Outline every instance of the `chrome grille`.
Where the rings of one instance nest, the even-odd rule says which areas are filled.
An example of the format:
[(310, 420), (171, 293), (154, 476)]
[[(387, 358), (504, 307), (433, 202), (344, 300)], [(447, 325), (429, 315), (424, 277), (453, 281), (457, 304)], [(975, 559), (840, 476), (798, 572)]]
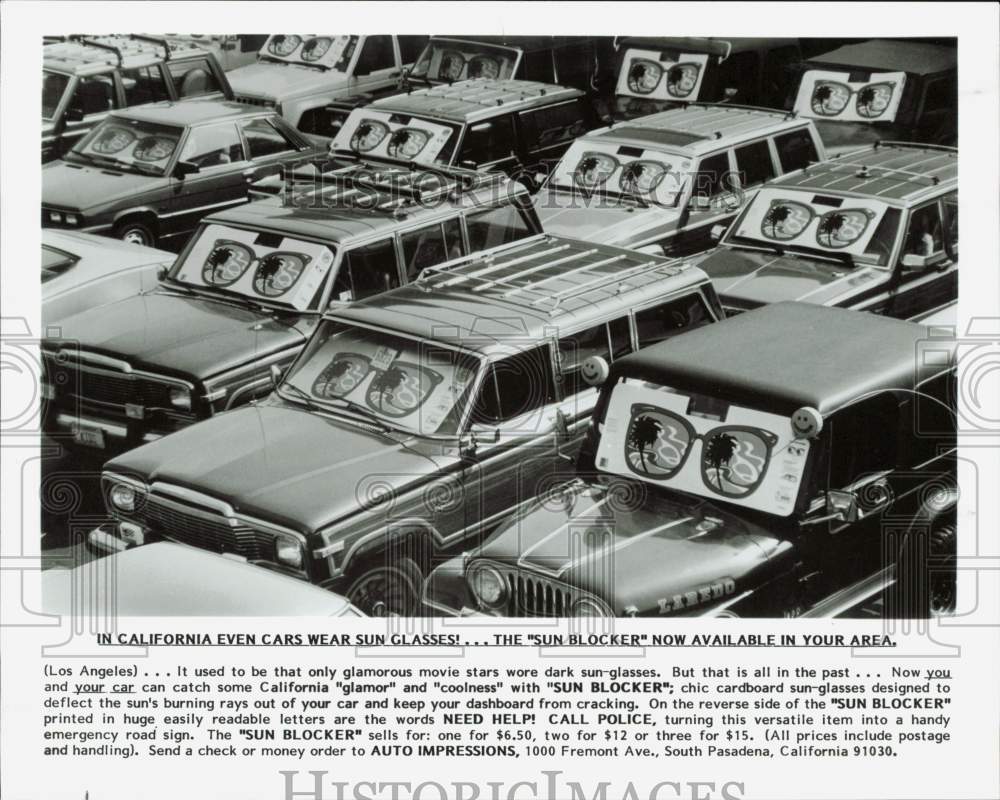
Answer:
[(58, 359), (49, 354), (45, 354), (45, 366), (49, 381), (55, 388), (58, 396), (74, 397), (85, 403), (95, 403), (105, 406), (116, 406), (118, 415), (124, 418), (126, 404), (140, 405), (146, 408), (163, 409), (177, 413), (170, 402), (169, 393), (173, 385), (141, 378), (127, 373), (91, 367), (69, 359)]
[(512, 566), (490, 561), (481, 561), (497, 570), (503, 577), (507, 586), (508, 597), (502, 613), (506, 616), (517, 617), (565, 617), (571, 615), (574, 601), (587, 593), (575, 589), (567, 584), (532, 573), (519, 570)]

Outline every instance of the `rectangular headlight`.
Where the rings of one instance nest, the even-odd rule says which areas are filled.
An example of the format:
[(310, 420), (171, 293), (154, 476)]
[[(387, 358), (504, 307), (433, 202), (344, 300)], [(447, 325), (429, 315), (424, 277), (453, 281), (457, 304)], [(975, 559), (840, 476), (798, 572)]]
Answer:
[(275, 536), (275, 558), (277, 562), (300, 570), (304, 564), (304, 557), (302, 543), (294, 537), (281, 534)]

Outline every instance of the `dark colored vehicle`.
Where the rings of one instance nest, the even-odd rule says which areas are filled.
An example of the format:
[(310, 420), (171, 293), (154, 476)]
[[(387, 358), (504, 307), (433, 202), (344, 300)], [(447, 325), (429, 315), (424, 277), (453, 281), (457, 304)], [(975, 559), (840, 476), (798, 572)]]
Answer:
[(781, 109), (788, 92), (789, 81), (794, 77), (791, 69), (803, 59), (798, 39), (788, 38), (748, 38), (624, 37), (614, 40), (618, 55), (617, 82), (615, 87), (614, 114), (616, 119), (639, 117), (691, 102), (725, 102)]
[(874, 39), (849, 44), (811, 58), (799, 66), (786, 104), (800, 115), (813, 118), (828, 150), (835, 154), (880, 140), (910, 141), (952, 146), (957, 145), (957, 46), (902, 39)]
[(915, 144), (884, 143), (814, 165), (765, 184), (729, 228), (718, 247), (696, 261), (712, 279), (728, 314), (781, 300), (798, 300), (823, 305), (834, 305), (913, 320), (955, 304), (958, 292), (958, 154), (954, 149)]
[(609, 360), (718, 318), (718, 304), (702, 272), (622, 249), (539, 235), (450, 264), (446, 270), (427, 269), (414, 284), (326, 313), (306, 347), (267, 400), (215, 417), (107, 462), (102, 479), (108, 508), (118, 523), (91, 534), (96, 546), (105, 533), (135, 545), (161, 537), (244, 556), (248, 560), (345, 593), (366, 614), (413, 613), (419, 609), (420, 586), (433, 558), (477, 539), (517, 504), (543, 487), (577, 453), (597, 392), (580, 377), (584, 356), (599, 353)]
[[(483, 545), (439, 567), (426, 581), (425, 600), (432, 610), (452, 615), (537, 616), (796, 616), (841, 589), (892, 566), (907, 572), (911, 596), (901, 592), (887, 605), (886, 616), (921, 616), (949, 611), (954, 601), (955, 510), (957, 501), (953, 339), (932, 340), (923, 325), (799, 303), (779, 303), (688, 333), (615, 362), (602, 390), (578, 464), (577, 477), (518, 509)], [(938, 358), (914, 358), (922, 346)]]
[(331, 156), (344, 153), (426, 165), (454, 165), (467, 168), (531, 175), (543, 164), (557, 161), (573, 140), (600, 123), (589, 100), (580, 90), (527, 81), (479, 78), (387, 97), (352, 111), (332, 141)]
[(360, 300), (411, 281), (428, 267), (483, 249), (539, 234), (540, 227), (521, 186), (501, 176), (454, 171), (430, 173), (364, 164), (326, 178), (327, 188), (299, 198), (302, 204), (284, 205), (279, 197), (248, 204), (206, 218), (157, 289), (60, 319), (60, 336), (43, 341), (48, 403), (45, 432), (82, 451), (106, 457), (268, 394), (272, 389), (271, 369), (287, 369), (330, 303)]
[(99, 123), (60, 160), (44, 165), (42, 171), (42, 226), (74, 229), (104, 235), (147, 246), (171, 244), (177, 247), (207, 213), (247, 202), (251, 183), (301, 161), (316, 157), (323, 149), (307, 141), (272, 110), (249, 107), (227, 101), (205, 101), (193, 102), (162, 102), (112, 113)]
[(193, 44), (156, 37), (133, 35), (129, 36), (75, 37), (45, 45), (43, 54), (42, 119), (42, 162), (61, 157), (94, 126), (115, 111), (152, 102), (196, 98), (233, 99), (233, 93), (223, 70), (213, 54)]

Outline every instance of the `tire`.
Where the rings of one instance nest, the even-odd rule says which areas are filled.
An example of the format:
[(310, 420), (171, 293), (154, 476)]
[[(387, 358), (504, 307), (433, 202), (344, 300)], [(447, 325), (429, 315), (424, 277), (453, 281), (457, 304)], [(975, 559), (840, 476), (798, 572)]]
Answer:
[(125, 242), (150, 247), (154, 247), (156, 243), (156, 238), (150, 226), (145, 222), (138, 220), (126, 220), (119, 223), (113, 228), (113, 236)]
[(935, 529), (931, 534), (930, 549), (932, 564), (929, 591), (929, 613), (931, 617), (947, 616), (953, 614), (956, 608), (956, 562), (957, 544), (956, 525), (946, 524)]
[(416, 616), (420, 608), (423, 583), (423, 575), (417, 564), (409, 558), (403, 558), (391, 565), (382, 561), (369, 562), (352, 582), (347, 592), (347, 599), (368, 616), (378, 617), (399, 616)]

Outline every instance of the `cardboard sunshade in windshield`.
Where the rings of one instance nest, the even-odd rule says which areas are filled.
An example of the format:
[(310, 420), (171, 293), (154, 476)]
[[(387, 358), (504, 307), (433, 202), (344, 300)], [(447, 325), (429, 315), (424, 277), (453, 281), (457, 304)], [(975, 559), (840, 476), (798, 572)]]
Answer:
[(906, 76), (904, 72), (854, 74), (846, 72), (810, 70), (803, 74), (794, 106), (799, 115), (820, 119), (857, 122), (891, 122), (895, 120), (903, 92)]
[(353, 111), (334, 139), (332, 146), (334, 150), (347, 150), (359, 153), (421, 163), (433, 163), (453, 133), (450, 127), (407, 115), (393, 114), (365, 108)]
[(352, 35), (272, 34), (266, 41), (260, 52), (269, 59), (301, 64), (314, 65), (345, 72), (357, 46), (358, 36)]
[(618, 95), (664, 100), (697, 101), (709, 56), (705, 54), (631, 48), (626, 51), (619, 74), (616, 91)]

